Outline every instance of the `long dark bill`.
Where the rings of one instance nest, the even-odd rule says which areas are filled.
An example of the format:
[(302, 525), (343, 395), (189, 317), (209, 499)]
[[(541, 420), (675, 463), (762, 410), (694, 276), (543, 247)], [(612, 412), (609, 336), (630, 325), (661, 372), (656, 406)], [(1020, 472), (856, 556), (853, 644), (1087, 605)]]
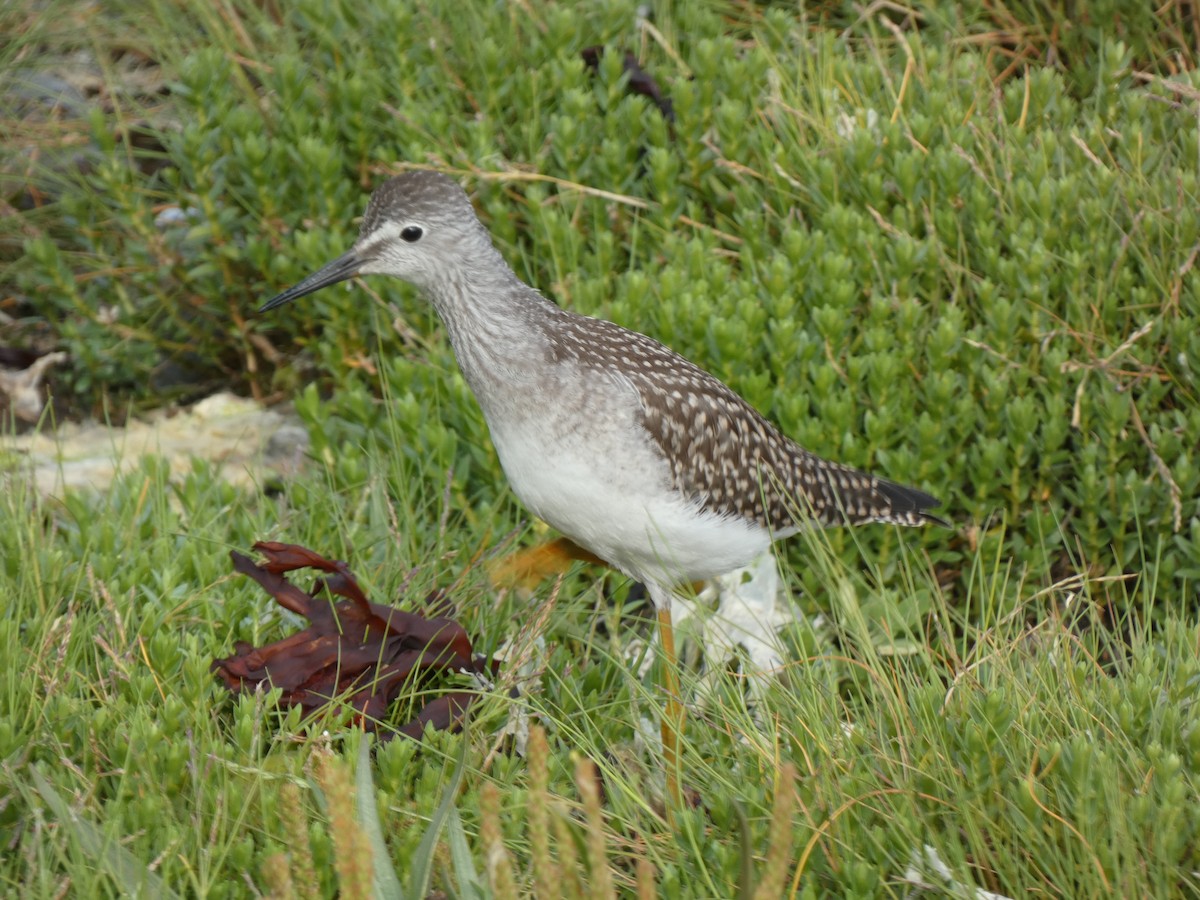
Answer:
[(326, 265), (297, 284), (274, 297), (259, 308), (258, 313), (265, 313), (291, 301), (312, 293), (322, 288), (353, 278), (361, 266), (361, 261), (352, 249)]

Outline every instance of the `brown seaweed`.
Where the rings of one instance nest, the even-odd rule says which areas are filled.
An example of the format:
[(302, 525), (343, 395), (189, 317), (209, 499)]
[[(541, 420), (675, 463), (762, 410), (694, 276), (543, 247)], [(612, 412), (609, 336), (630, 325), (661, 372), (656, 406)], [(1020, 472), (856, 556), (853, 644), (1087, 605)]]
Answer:
[[(318, 714), (337, 702), (350, 705), (366, 730), (373, 730), (386, 719), (390, 705), (406, 686), (414, 688), (435, 673), (471, 672), (483, 675), (488, 668), (484, 659), (474, 656), (471, 640), (461, 625), (447, 615), (424, 615), (369, 601), (345, 562), (330, 560), (302, 546), (275, 542), (258, 542), (253, 547), (265, 557), (261, 564), (235, 551), (230, 553), (235, 570), (250, 577), (287, 609), (305, 617), (311, 624), (304, 630), (260, 648), (239, 641), (232, 656), (214, 661), (211, 668), (234, 693), (268, 687), (281, 689), (280, 704), (301, 707), (307, 715)], [(427, 724), (439, 729), (457, 729), (477, 692), (456, 690), (435, 697), (395, 732), (381, 728), (382, 740), (397, 734), (419, 739)], [(284, 574), (305, 567), (325, 573), (308, 593), (286, 579)], [(426, 604), (432, 613), (446, 611), (444, 597), (435, 593)]]

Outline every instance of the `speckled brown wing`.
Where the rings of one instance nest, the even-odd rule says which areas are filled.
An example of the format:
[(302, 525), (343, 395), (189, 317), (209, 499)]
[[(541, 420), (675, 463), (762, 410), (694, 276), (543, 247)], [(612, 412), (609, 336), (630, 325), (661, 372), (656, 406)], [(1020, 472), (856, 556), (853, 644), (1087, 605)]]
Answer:
[(575, 320), (561, 321), (564, 350), (586, 365), (617, 371), (639, 391), (643, 410), (643, 426), (664, 455), (675, 488), (713, 512), (749, 519), (781, 533), (796, 528), (798, 515), (810, 515), (823, 525), (885, 522), (912, 526), (939, 520), (922, 510), (940, 505), (932, 496), (817, 457), (790, 440), (725, 384), (655, 340), (603, 320), (587, 320), (586, 344)]

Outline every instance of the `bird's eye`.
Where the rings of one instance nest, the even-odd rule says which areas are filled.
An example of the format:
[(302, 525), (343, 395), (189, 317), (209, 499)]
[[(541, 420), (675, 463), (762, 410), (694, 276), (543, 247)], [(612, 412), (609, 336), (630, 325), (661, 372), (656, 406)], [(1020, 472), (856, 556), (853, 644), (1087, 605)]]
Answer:
[(405, 227), (400, 233), (400, 237), (405, 241), (410, 243), (418, 241), (423, 235), (423, 230), (420, 226), (411, 225)]

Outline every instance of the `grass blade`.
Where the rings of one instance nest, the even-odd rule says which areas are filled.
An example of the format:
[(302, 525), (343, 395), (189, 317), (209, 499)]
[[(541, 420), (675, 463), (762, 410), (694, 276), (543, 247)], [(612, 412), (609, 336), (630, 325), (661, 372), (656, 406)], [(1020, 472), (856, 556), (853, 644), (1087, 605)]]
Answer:
[(111, 876), (122, 893), (133, 897), (174, 898), (180, 896), (169, 889), (160, 877), (113, 839), (105, 834), (91, 822), (78, 815), (37, 769), (31, 767), (29, 771), (36, 790), (60, 824), (70, 831), (84, 851), (94, 859), (97, 865)]
[(360, 743), (356, 775), (357, 819), (367, 837), (371, 849), (374, 892), (377, 900), (404, 900), (405, 896), (400, 881), (392, 864), (388, 848), (384, 840), (375, 799), (375, 790), (371, 772), (370, 735), (364, 734)]
[(434, 852), (441, 832), (450, 816), (465, 770), (469, 740), (464, 727), (460, 749), (453, 774), (443, 793), (442, 800), (432, 816), (429, 826), (414, 856), (414, 863), (409, 875), (408, 891), (407, 896), (421, 898), (427, 895), (432, 873)]
[(458, 889), (458, 895), (461, 900), (484, 900), (484, 895), (478, 874), (474, 867), (461, 818), (455, 805), (451, 806), (446, 827), (446, 836)]

